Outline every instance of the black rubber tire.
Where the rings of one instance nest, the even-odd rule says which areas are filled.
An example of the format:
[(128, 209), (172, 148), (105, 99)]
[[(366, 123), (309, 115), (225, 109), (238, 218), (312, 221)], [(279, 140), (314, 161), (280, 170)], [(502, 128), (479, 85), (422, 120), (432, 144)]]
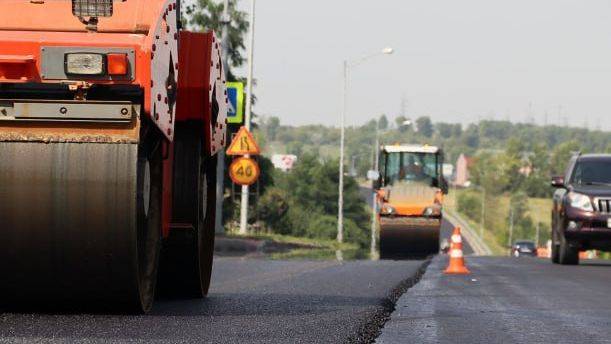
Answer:
[(559, 256), (559, 263), (563, 265), (575, 265), (579, 264), (579, 251), (576, 246), (571, 244), (565, 237), (564, 235), (560, 235)]
[[(141, 138), (141, 142), (138, 147), (137, 188), (137, 221), (138, 279), (139, 303), (130, 309), (138, 313), (145, 313), (150, 311), (154, 303), (158, 272), (160, 252), (162, 239), (161, 230), (163, 168), (161, 142), (162, 138), (157, 134), (156, 130), (152, 130), (146, 136)], [(146, 166), (148, 162), (150, 173), (150, 188), (146, 184)], [(145, 205), (147, 198), (144, 191), (149, 188), (148, 205)]]
[(216, 157), (210, 157), (205, 154), (203, 133), (203, 129), (195, 123), (181, 123), (176, 126), (174, 157), (173, 214), (173, 223), (190, 224), (191, 228), (172, 229), (169, 237), (165, 240), (162, 252), (162, 259), (160, 280), (162, 295), (167, 297), (188, 298), (202, 298), (206, 296), (209, 289), (212, 271), (215, 233), (216, 187)]
[(552, 263), (557, 264), (561, 263), (560, 262), (559, 245), (559, 240), (558, 242), (556, 231), (552, 229), (552, 236), (551, 255), (551, 259)]

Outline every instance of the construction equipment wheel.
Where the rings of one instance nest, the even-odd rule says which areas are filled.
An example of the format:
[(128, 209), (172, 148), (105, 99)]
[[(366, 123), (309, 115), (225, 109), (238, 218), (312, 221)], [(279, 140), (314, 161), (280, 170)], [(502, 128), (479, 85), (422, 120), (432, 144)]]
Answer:
[(195, 123), (178, 123), (176, 129), (174, 154), (173, 223), (169, 238), (164, 242), (162, 253), (162, 271), (160, 277), (162, 295), (172, 297), (204, 298), (209, 290), (213, 261), (215, 228), (216, 188), (216, 157), (210, 157), (205, 153), (203, 129)]
[(380, 225), (380, 259), (422, 259), (438, 253), (440, 248), (440, 220), (435, 220), (431, 221), (416, 219), (417, 220), (402, 218), (382, 218)]
[(3, 236), (0, 246), (0, 302), (20, 306), (38, 306), (122, 310), (139, 313), (149, 311), (154, 300), (161, 235), (162, 168), (161, 137), (153, 126), (143, 122), (139, 142), (124, 143), (70, 142), (32, 142), (22, 141), (0, 142), (0, 224)]

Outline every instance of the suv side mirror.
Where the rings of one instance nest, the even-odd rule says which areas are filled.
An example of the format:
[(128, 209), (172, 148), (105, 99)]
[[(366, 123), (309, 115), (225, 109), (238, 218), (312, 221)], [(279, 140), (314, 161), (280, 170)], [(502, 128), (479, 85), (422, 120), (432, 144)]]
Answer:
[(564, 188), (565, 186), (565, 184), (564, 177), (558, 176), (554, 176), (556, 177), (552, 177), (551, 186), (557, 188)]

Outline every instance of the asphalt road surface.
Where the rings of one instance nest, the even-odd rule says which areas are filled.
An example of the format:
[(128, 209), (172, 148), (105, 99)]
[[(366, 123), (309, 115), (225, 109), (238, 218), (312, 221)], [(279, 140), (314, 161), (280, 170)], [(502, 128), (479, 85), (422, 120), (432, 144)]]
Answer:
[(552, 265), (549, 261), (535, 258), (504, 258), (472, 257), (466, 259), (473, 274), (466, 276), (446, 276), (441, 273), (447, 262), (447, 257), (436, 257), (421, 281), (400, 298), (390, 320), (385, 326), (376, 343), (611, 343), (611, 262), (585, 262), (578, 266), (566, 266)]
[(390, 313), (393, 303), (422, 269), (424, 261), (352, 261), (348, 262), (326, 261), (275, 261), (258, 259), (218, 258), (215, 263), (212, 289), (208, 300), (158, 301), (151, 315), (139, 316), (80, 314), (46, 314), (0, 313), (0, 342), (103, 343), (337, 343), (375, 338), (380, 324)]

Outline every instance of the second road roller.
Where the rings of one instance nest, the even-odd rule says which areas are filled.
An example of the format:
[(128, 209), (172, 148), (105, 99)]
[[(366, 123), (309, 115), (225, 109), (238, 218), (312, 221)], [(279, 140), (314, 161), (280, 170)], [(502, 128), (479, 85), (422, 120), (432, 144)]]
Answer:
[(225, 147), (227, 102), (220, 43), (214, 33), (192, 33), (180, 29), (180, 2), (176, 0), (88, 0), (54, 1), (2, 0), (0, 15), (0, 232), (0, 303), (11, 303), (100, 305), (137, 312), (146, 312), (151, 309), (157, 289), (174, 296), (194, 298), (205, 296), (209, 288), (213, 255), (217, 152)]
[(443, 195), (447, 193), (447, 183), (442, 174), (443, 160), (443, 151), (437, 147), (425, 145), (397, 145), (381, 146), (379, 177), (376, 183), (379, 221), (380, 227), (380, 257), (384, 259), (393, 258), (419, 258), (438, 253), (440, 245), (439, 241), (442, 216)]

